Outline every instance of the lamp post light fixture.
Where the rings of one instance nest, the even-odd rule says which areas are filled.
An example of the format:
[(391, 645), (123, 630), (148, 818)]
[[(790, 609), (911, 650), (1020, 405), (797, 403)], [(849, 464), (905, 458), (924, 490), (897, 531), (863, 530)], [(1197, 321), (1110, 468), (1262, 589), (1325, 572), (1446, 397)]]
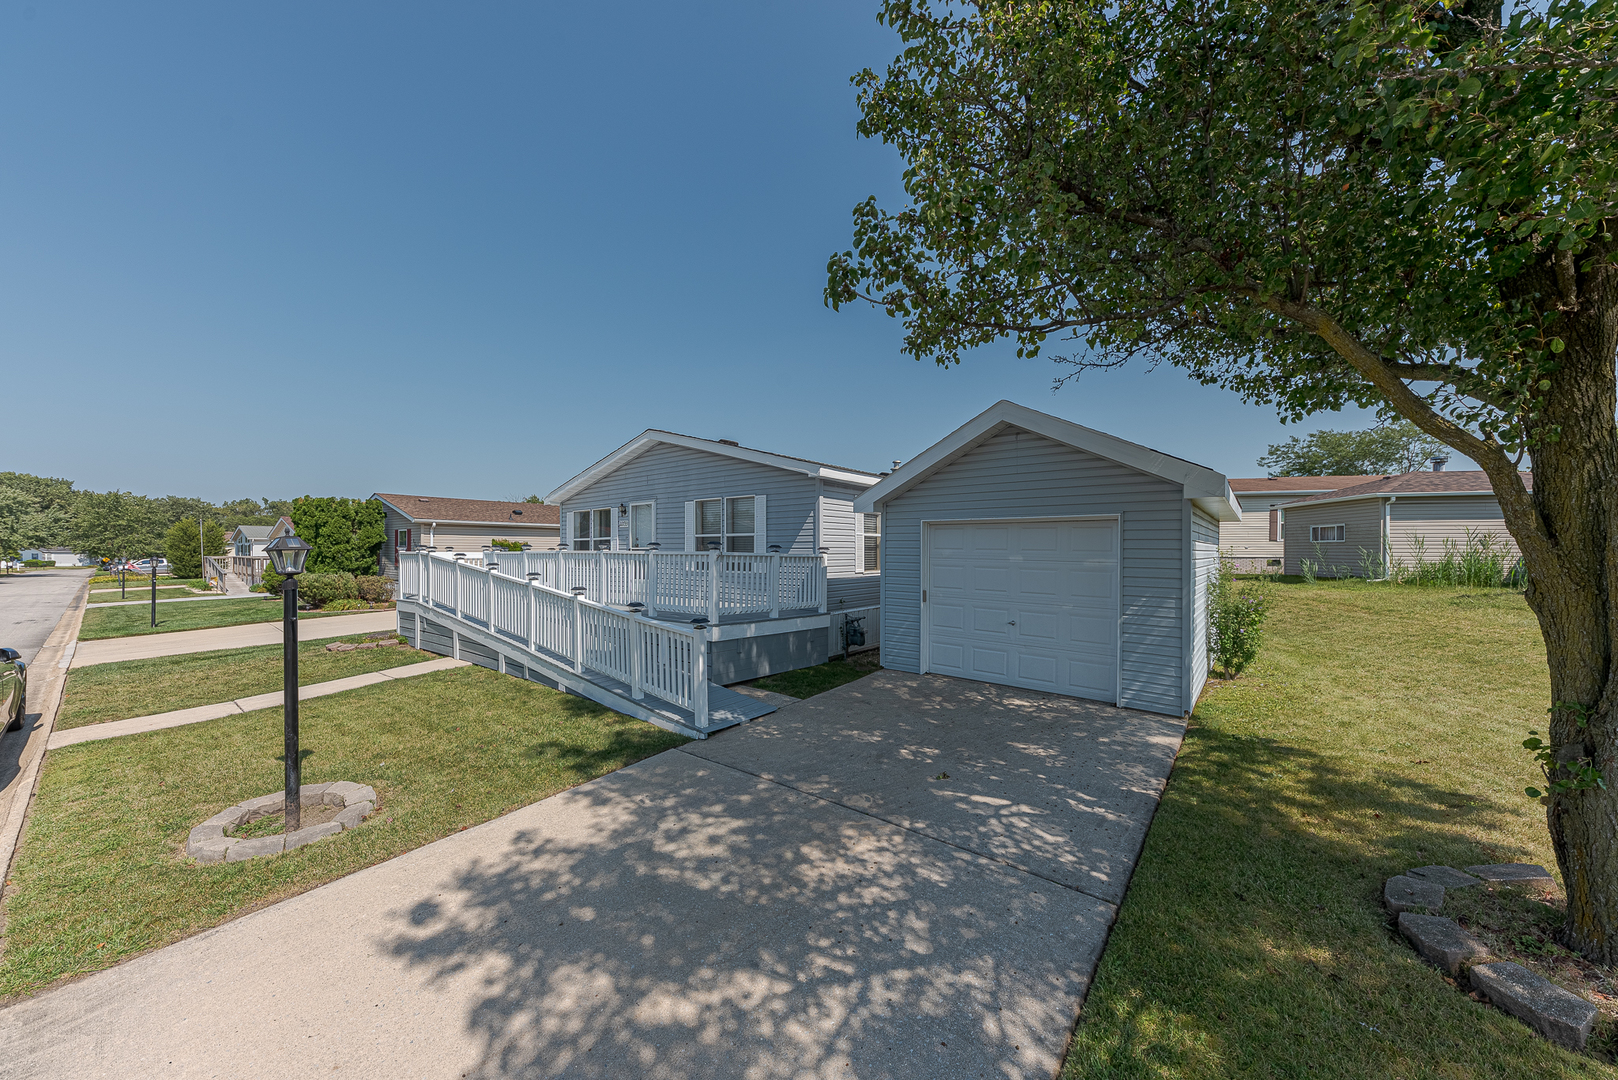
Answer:
[(301, 765), (299, 759), (298, 670), (298, 617), (297, 576), (303, 572), (311, 546), (295, 534), (276, 538), (266, 546), (266, 551), (275, 572), (283, 577), (283, 695), (285, 776), (284, 793), (284, 832), (289, 834), (301, 828)]

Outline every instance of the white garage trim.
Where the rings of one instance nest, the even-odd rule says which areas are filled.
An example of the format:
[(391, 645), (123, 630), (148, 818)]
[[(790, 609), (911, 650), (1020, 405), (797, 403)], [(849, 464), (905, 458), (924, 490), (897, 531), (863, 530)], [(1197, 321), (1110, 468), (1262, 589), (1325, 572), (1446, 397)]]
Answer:
[(920, 672), (930, 672), (931, 644), (928, 591), (932, 581), (932, 528), (937, 526), (1008, 525), (1052, 522), (1069, 523), (1092, 523), (1109, 522), (1113, 524), (1115, 540), (1115, 571), (1113, 576), (1114, 632), (1114, 662), (1115, 680), (1113, 704), (1123, 707), (1122, 682), (1123, 610), (1121, 599), (1121, 589), (1123, 574), (1123, 542), (1122, 513), (1116, 514), (990, 518), (977, 517), (961, 518), (925, 518), (921, 520), (920, 567)]

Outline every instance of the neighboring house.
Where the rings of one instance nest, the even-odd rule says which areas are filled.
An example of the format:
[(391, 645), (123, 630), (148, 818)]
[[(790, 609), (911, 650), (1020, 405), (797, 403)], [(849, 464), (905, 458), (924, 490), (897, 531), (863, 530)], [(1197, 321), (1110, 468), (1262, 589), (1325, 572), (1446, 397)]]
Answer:
[(544, 504), (378, 493), (371, 496), (384, 504), (386, 536), (380, 554), (381, 572), (397, 580), (398, 576), (397, 553), (423, 549), (477, 553), (497, 539), (530, 544), (535, 550), (555, 547), (558, 535), (558, 506)]
[(48, 547), (23, 553), (20, 557), (24, 559), (33, 558), (39, 560), (53, 562), (56, 566), (73, 567), (93, 565), (96, 561), (93, 557), (75, 552), (73, 549), (64, 547)]
[(878, 605), (881, 570), (881, 526), (878, 514), (855, 515), (853, 500), (881, 477), (877, 474), (744, 447), (730, 440), (710, 440), (653, 429), (636, 437), (548, 494), (546, 502), (560, 505), (563, 542), (572, 550), (637, 550), (656, 543), (662, 551), (705, 551), (715, 544), (722, 551), (764, 554), (776, 548), (784, 555), (826, 555), (828, 609), (833, 612)]
[(18, 555), (18, 558), (23, 561), (43, 561), (46, 557), (40, 549), (31, 548), (21, 550)]
[(269, 542), (282, 536), (294, 534), (295, 530), (289, 518), (282, 516), (274, 525), (238, 525), (232, 531), (226, 541), (227, 555), (243, 558), (266, 558), (265, 549)]
[(1238, 572), (1248, 573), (1279, 570), (1285, 557), (1280, 507), (1287, 503), (1318, 495), (1329, 494), (1343, 488), (1382, 479), (1380, 475), (1316, 476), (1230, 479), (1229, 483), (1241, 506), (1242, 520), (1221, 523), (1219, 540), (1221, 551), (1235, 560)]
[[(1285, 573), (1299, 574), (1303, 558), (1317, 562), (1321, 576), (1383, 576), (1391, 565), (1413, 566), (1419, 557), (1430, 562), (1443, 556), (1446, 539), (1463, 550), (1470, 536), (1490, 535), (1510, 563), (1520, 555), (1507, 529), (1486, 474), (1481, 471), (1429, 471), (1389, 476), (1284, 505)], [(1532, 473), (1522, 473), (1525, 483), (1532, 488)]]
[(1216, 567), (1220, 525), (1241, 519), (1239, 507), (1224, 476), (1208, 468), (1002, 400), (858, 496), (855, 510), (882, 514), (882, 662), (885, 667), (917, 673), (935, 673), (1080, 697), (1176, 716), (1189, 713), (1208, 674), (1207, 591)]

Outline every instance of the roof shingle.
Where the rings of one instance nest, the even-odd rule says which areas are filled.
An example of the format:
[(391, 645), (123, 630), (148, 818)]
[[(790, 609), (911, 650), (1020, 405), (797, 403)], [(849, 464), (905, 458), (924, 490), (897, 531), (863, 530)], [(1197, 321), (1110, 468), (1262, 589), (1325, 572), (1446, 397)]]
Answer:
[[(1380, 478), (1373, 481), (1298, 500), (1293, 505), (1322, 500), (1409, 494), (1446, 494), (1493, 491), (1487, 474), (1480, 470), (1461, 470), (1441, 472), (1414, 472)], [(1520, 473), (1527, 488), (1532, 489), (1532, 473), (1525, 471)]]
[(411, 519), (417, 521), (472, 523), (506, 523), (534, 526), (559, 526), (559, 507), (545, 504), (375, 493), (373, 497), (383, 500)]

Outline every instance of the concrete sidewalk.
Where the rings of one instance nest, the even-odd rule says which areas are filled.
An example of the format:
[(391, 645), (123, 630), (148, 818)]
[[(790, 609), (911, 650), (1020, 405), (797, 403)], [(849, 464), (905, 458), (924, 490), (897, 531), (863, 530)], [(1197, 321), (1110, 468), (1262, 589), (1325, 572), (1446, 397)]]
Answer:
[(1178, 720), (956, 680), (882, 672), (699, 743), (691, 743), (0, 1012), (0, 1057), (12, 1077), (262, 1076), (643, 1078), (650, 1080), (859, 1077), (863, 1080), (1050, 1080), (1055, 1074), (1184, 727)]
[[(277, 620), (226, 627), (83, 641), (77, 643), (72, 656), (71, 667), (81, 667), (95, 664), (278, 643), (282, 642), (282, 623)], [(392, 630), (398, 625), (396, 612), (390, 610), (299, 619), (299, 638), (303, 641)]]
[[(107, 721), (53, 732), (46, 747), (53, 750), (72, 745), (181, 726), (236, 714), (282, 706), (284, 693), (276, 691), (225, 702), (116, 721)], [(446, 657), (318, 683), (300, 686), (298, 700), (302, 701), (362, 687), (467, 666), (468, 662)]]

